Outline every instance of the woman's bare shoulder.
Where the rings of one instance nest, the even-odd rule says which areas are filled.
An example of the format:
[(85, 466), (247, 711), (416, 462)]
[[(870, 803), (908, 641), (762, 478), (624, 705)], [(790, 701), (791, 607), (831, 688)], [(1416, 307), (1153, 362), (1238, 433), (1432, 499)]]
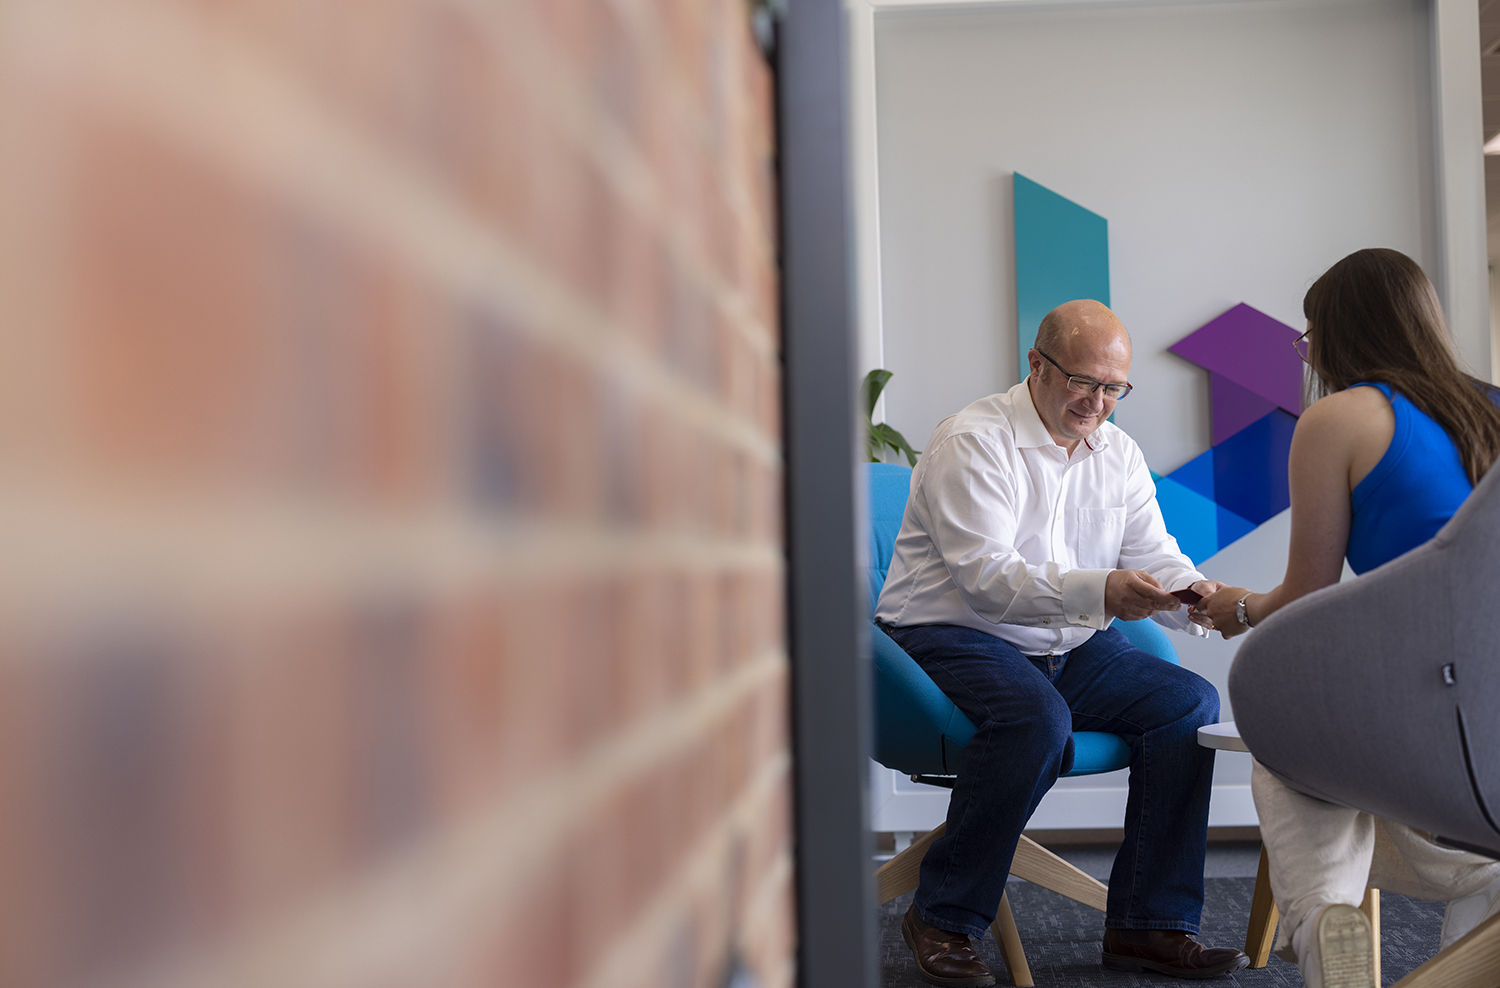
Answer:
[(1372, 387), (1354, 387), (1330, 394), (1318, 400), (1303, 411), (1300, 422), (1310, 428), (1320, 429), (1325, 428), (1360, 431), (1372, 425), (1378, 425), (1385, 419), (1391, 416), (1389, 400), (1377, 389)]
[(1390, 443), (1394, 430), (1395, 417), (1388, 400), (1378, 389), (1367, 387), (1355, 387), (1331, 394), (1320, 399), (1304, 411), (1295, 430), (1293, 444), (1312, 458), (1309, 462), (1323, 461), (1332, 466), (1347, 464), (1350, 490), (1376, 465)]

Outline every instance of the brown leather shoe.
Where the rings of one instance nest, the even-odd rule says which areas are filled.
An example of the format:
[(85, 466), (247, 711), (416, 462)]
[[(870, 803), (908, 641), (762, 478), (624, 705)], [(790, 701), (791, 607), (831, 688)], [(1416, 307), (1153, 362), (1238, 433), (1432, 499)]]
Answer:
[(1238, 971), (1248, 966), (1249, 958), (1241, 951), (1230, 948), (1210, 948), (1198, 943), (1183, 931), (1106, 929), (1103, 942), (1102, 964), (1108, 969), (1132, 972), (1150, 971), (1186, 979), (1207, 979)]
[(996, 979), (979, 959), (967, 935), (940, 929), (927, 924), (918, 917), (913, 904), (907, 911), (902, 920), (903, 938), (914, 954), (919, 972), (926, 982), (940, 986), (974, 986), (978, 988), (996, 985)]

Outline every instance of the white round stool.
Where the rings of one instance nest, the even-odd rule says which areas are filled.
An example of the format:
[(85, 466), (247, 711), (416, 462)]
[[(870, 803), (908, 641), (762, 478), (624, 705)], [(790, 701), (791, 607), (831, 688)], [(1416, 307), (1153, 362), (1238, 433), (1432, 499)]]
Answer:
[[(1246, 941), (1244, 951), (1250, 958), (1250, 968), (1260, 968), (1267, 965), (1279, 916), (1270, 888), (1268, 874), (1268, 857), (1263, 844), (1258, 868)], [(1250, 751), (1242, 739), (1234, 721), (1200, 727), (1197, 734), (1199, 745), (1219, 750), (1245, 752)], [(1374, 962), (1375, 979), (1378, 985), (1380, 976), (1379, 917), (1379, 889), (1368, 888), (1361, 908), (1371, 922), (1375, 957)]]

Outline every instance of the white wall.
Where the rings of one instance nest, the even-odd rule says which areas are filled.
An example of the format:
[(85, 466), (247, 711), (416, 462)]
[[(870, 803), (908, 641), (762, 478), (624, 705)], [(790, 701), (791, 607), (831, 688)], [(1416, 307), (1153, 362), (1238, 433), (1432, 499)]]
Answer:
[[(1433, 39), (1428, 5), (1410, 0), (1256, 0), (1232, 3), (875, 11), (873, 18), (875, 100), (866, 175), (878, 175), (879, 342), (885, 366), (896, 373), (886, 393), (886, 418), (920, 447), (936, 423), (969, 401), (1015, 383), (1017, 376), (1010, 180), (1016, 170), (1108, 218), (1113, 304), (1136, 341), (1132, 397), (1117, 408), (1116, 421), (1137, 439), (1153, 469), (1167, 473), (1209, 447), (1207, 373), (1166, 352), (1166, 347), (1241, 300), (1301, 328), (1301, 296), (1314, 278), (1340, 257), (1363, 246), (1387, 246), (1406, 251), (1441, 281), (1446, 248), (1434, 137)], [(1278, 582), (1285, 564), (1287, 527), (1284, 514), (1203, 565), (1208, 576), (1263, 590)], [(1124, 781), (1107, 777), (1062, 781), (1032, 823), (1038, 827), (1117, 826)], [(1255, 823), (1246, 795), (1248, 756), (1220, 756), (1215, 803), (1219, 825)], [(1236, 643), (1177, 638), (1185, 664), (1216, 682), (1227, 703), (1226, 674)], [(1079, 823), (1077, 793), (1088, 788), (1102, 823)]]
[(1240, 300), (1301, 328), (1301, 296), (1315, 277), (1349, 251), (1374, 244), (1402, 249), (1430, 268), (1436, 260), (1426, 16), (1409, 0), (1335, 4), (1260, 0), (1248, 3), (1087, 10), (883, 13), (875, 23), (885, 366), (896, 372), (887, 394), (887, 420), (916, 440), (964, 403), (1017, 381), (1010, 178), (1017, 170), (1109, 220), (1113, 305), (1136, 338), (1135, 394), (1118, 408), (1116, 421), (1136, 435), (1154, 469), (1165, 473), (1208, 448), (1206, 375), (1164, 348)]

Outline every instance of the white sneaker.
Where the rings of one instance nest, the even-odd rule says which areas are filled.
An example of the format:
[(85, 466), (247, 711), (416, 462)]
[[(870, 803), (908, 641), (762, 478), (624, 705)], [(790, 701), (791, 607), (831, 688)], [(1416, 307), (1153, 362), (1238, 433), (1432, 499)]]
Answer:
[(1500, 912), (1500, 878), (1497, 878), (1484, 888), (1466, 897), (1449, 901), (1446, 908), (1439, 949), (1445, 949), (1479, 925), (1483, 921)]
[(1379, 988), (1375, 980), (1373, 958), (1373, 936), (1368, 918), (1357, 907), (1341, 904), (1326, 906), (1315, 919), (1315, 936), (1307, 937), (1309, 950), (1299, 950), (1299, 966), (1303, 973), (1305, 984), (1314, 988)]

